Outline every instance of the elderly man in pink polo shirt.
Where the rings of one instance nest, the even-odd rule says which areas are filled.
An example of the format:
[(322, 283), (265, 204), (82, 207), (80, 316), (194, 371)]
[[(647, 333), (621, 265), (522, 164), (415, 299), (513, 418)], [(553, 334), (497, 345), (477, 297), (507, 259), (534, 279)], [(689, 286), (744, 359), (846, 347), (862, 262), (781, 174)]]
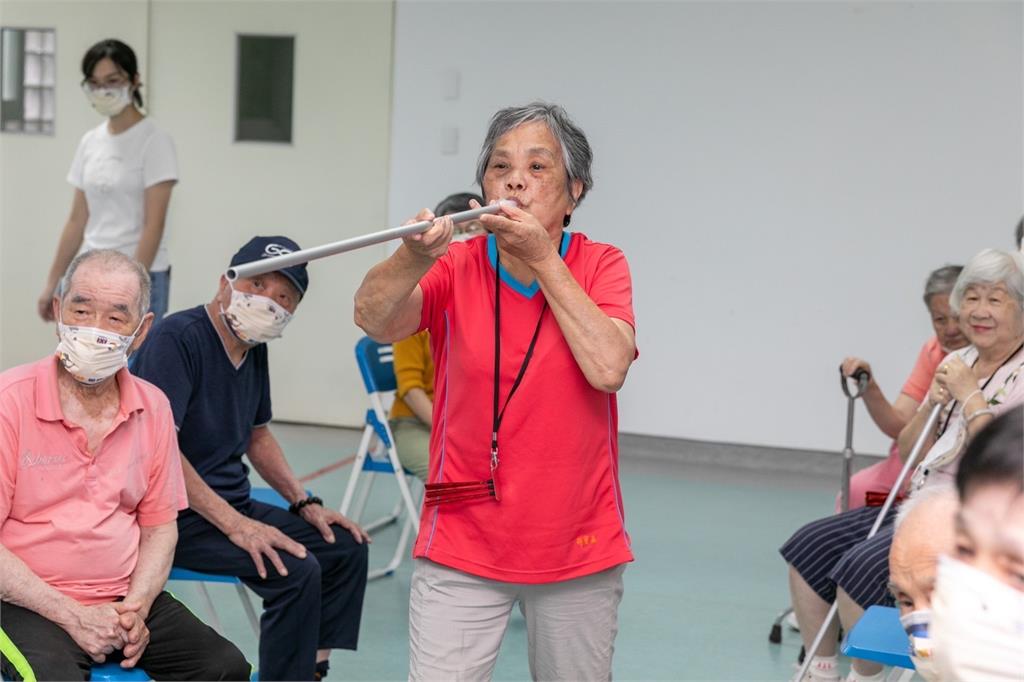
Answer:
[(148, 274), (138, 262), (115, 251), (90, 251), (74, 259), (53, 305), (60, 340), (55, 355), (0, 373), (0, 650), (4, 679), (88, 680), (92, 662), (119, 661), (123, 667), (140, 666), (156, 679), (249, 680), (250, 667), (236, 647), (198, 620), (188, 609), (163, 590), (177, 539), (176, 516), (187, 505), (176, 437), (168, 400), (158, 389), (126, 371), (127, 356), (142, 343), (150, 327)]

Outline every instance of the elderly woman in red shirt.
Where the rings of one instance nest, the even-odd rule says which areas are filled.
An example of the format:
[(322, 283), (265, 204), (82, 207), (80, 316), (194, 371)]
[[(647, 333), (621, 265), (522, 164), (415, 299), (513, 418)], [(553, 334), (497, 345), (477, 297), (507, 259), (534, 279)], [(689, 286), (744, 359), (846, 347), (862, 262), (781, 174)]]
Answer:
[[(355, 320), (372, 337), (386, 342), (429, 328), (436, 372), (427, 498), (416, 546), (410, 608), (410, 679), (490, 679), (513, 604), (518, 600), (527, 622), (531, 673), (535, 679), (609, 679), (624, 565), (633, 559), (624, 525), (618, 470), (616, 393), (636, 355), (630, 274), (621, 250), (564, 230), (591, 185), (591, 150), (584, 134), (558, 106), (538, 103), (502, 110), (493, 116), (479, 160), (477, 178), (487, 200), (515, 200), (498, 214), (481, 217), (489, 237), (451, 245), (451, 219), (440, 219), (425, 233), (407, 239), (392, 256), (369, 272), (356, 296)], [(417, 219), (434, 217), (425, 209)]]

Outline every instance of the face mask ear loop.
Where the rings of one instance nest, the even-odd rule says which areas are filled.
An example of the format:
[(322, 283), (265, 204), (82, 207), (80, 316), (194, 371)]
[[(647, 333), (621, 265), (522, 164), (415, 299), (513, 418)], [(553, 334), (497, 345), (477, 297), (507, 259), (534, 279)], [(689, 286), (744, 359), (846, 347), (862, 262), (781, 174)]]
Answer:
[(141, 327), (145, 320), (145, 315), (148, 314), (148, 310), (141, 318), (139, 323), (134, 331), (130, 336), (130, 340), (128, 344), (128, 348), (126, 348), (125, 353), (126, 357), (130, 357), (135, 351), (131, 350), (131, 346), (135, 343), (139, 331)]

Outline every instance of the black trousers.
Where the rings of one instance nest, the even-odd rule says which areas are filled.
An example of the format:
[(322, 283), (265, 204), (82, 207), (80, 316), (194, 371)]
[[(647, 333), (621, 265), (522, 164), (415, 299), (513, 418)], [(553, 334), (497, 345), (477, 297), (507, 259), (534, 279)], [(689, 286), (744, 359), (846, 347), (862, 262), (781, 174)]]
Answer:
[[(237, 647), (206, 625), (167, 592), (163, 592), (154, 601), (146, 622), (150, 632), (150, 641), (137, 664), (154, 680), (249, 680), (251, 667)], [(32, 611), (6, 602), (0, 602), (0, 626), (9, 643), (0, 636), (0, 666), (4, 679), (21, 680), (33, 676), (39, 680), (89, 680), (93, 661), (61, 627)], [(124, 659), (119, 650), (106, 657), (107, 662), (119, 662)]]
[(316, 528), (286, 510), (249, 499), (235, 508), (246, 516), (276, 527), (308, 549), (306, 559), (300, 559), (283, 550), (277, 550), (288, 571), (288, 576), (280, 576), (269, 560), (265, 560), (267, 579), (260, 579), (250, 554), (235, 545), (219, 530), (197, 514), (187, 513), (179, 518), (179, 535), (174, 562), (176, 566), (208, 573), (237, 576), (264, 600), (259, 647), (259, 676), (261, 680), (313, 680), (317, 649), (356, 649), (367, 577), (367, 545), (356, 543), (347, 530), (334, 525), (335, 543), (328, 544)]

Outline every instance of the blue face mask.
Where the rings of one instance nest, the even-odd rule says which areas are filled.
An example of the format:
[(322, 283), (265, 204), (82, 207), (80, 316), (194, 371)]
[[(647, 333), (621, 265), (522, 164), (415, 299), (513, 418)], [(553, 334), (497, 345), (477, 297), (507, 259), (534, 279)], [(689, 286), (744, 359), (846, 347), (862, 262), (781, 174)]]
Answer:
[(931, 610), (922, 608), (900, 617), (900, 621), (909, 637), (911, 654), (916, 670), (922, 677), (930, 682), (939, 678), (932, 657), (932, 644), (929, 632), (931, 621)]

